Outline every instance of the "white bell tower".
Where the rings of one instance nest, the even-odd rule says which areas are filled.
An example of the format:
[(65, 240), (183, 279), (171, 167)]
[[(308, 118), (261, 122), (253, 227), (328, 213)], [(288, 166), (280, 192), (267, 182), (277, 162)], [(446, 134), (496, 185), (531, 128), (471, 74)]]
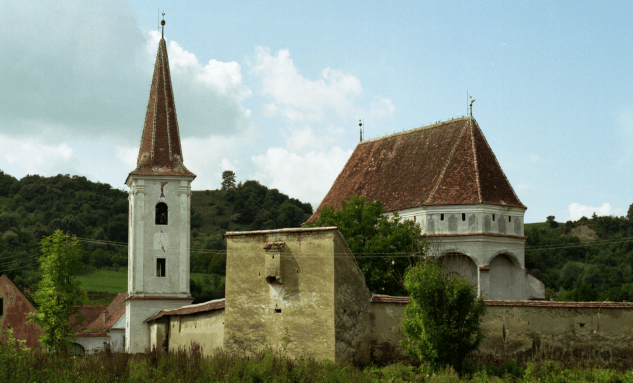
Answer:
[(161, 310), (178, 308), (191, 303), (193, 299), (190, 294), (190, 225), (191, 183), (196, 176), (184, 167), (165, 39), (162, 37), (159, 44), (136, 169), (129, 174), (126, 183), (129, 187), (128, 298), (126, 302), (126, 324), (125, 351), (132, 353), (143, 352), (150, 348), (150, 334), (146, 319)]

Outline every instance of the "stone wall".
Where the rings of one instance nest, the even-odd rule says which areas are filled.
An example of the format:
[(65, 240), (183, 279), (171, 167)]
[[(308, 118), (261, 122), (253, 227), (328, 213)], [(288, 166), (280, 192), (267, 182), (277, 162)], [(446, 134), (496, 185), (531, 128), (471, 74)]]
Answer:
[(172, 352), (181, 349), (189, 349), (194, 344), (200, 346), (201, 350), (204, 355), (210, 355), (218, 348), (223, 348), (224, 338), (224, 310), (214, 310), (214, 311), (199, 313), (193, 315), (179, 316), (171, 316), (169, 321), (168, 338), (169, 351)]
[[(518, 359), (569, 361), (574, 359), (586, 361), (598, 361), (610, 363), (629, 361), (633, 353), (633, 303), (595, 302), (547, 302), (525, 301), (487, 301), (487, 312), (483, 320), (483, 327), (488, 335), (479, 350), (478, 355)], [(370, 308), (371, 328), (371, 336), (374, 345), (387, 344), (401, 352), (399, 341), (405, 339), (404, 333), (399, 326), (406, 300), (402, 298), (390, 297), (379, 299), (375, 299)]]
[[(318, 359), (342, 360), (353, 357), (362, 349), (361, 344), (369, 333), (366, 318), (371, 294), (365, 285), (364, 278), (342, 236), (336, 228), (307, 228), (252, 232), (230, 232), (226, 234), (228, 243), (227, 256), (225, 326), (224, 343), (227, 350), (240, 350), (244, 348), (254, 351), (267, 347), (284, 349), (292, 356), (299, 356), (306, 353)], [(273, 255), (280, 257), (280, 264), (273, 263)]]

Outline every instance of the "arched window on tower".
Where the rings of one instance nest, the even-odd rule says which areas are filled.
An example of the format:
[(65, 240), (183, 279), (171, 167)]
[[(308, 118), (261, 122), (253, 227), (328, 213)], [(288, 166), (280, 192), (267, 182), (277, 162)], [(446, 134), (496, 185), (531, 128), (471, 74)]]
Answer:
[(161, 202), (156, 205), (155, 214), (155, 224), (158, 225), (167, 225), (168, 223), (168, 208), (166, 204), (162, 202)]

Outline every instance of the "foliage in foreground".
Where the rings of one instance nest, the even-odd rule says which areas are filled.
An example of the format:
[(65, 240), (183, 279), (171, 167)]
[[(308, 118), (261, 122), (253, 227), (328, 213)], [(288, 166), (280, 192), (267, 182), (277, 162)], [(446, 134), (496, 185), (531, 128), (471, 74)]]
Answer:
[(441, 265), (431, 259), (427, 259), (415, 266), (408, 269), (404, 280), (405, 286), (410, 295), (409, 303), (405, 306), (402, 324), (407, 339), (400, 343), (409, 355), (422, 361), (428, 361), (435, 371), (449, 365), (462, 374), (464, 361), (469, 354), (477, 349), (485, 337), (481, 324), (486, 307), (483, 297), (478, 299), (472, 285), (463, 277), (444, 273)]
[(571, 366), (567, 368), (556, 362), (524, 362), (491, 360), (484, 362), (469, 361), (467, 373), (461, 378), (450, 368), (432, 373), (430, 365), (424, 363), (420, 366), (396, 364), (381, 368), (368, 366), (363, 369), (346, 363), (334, 363), (327, 360), (317, 361), (309, 357), (290, 359), (282, 354), (267, 350), (249, 357), (221, 352), (211, 357), (205, 357), (195, 348), (189, 353), (185, 352), (165, 353), (154, 352), (133, 355), (106, 351), (98, 354), (76, 357), (23, 348), (12, 342), (0, 345), (0, 382), (44, 381), (67, 382), (200, 382), (426, 382), (603, 382), (633, 382), (633, 373), (630, 369), (622, 371), (603, 368)]
[(46, 332), (39, 341), (49, 348), (60, 350), (68, 350), (76, 337), (74, 329), (80, 321), (70, 321), (71, 317), (79, 312), (74, 306), (84, 304), (88, 299), (82, 283), (76, 276), (83, 268), (80, 247), (76, 237), (65, 236), (61, 230), (56, 230), (53, 235), (43, 238), (41, 242), (41, 249), (42, 255), (39, 259), (42, 276), (37, 290), (32, 296), (38, 307), (38, 312), (29, 314), (31, 321), (39, 325)]
[(371, 202), (367, 201), (365, 197), (352, 196), (348, 201), (341, 200), (341, 208), (337, 210), (330, 206), (326, 206), (320, 211), (320, 215), (314, 224), (306, 224), (307, 227), (314, 226), (336, 226), (344, 236), (350, 249), (355, 255), (360, 268), (365, 276), (368, 286), (374, 293), (400, 296), (407, 295), (404, 286), (404, 276), (406, 269), (414, 263), (418, 256), (423, 255), (425, 248), (425, 244), (420, 235), (420, 227), (412, 221), (400, 221), (396, 212), (393, 218), (383, 216), (382, 203), (378, 200)]

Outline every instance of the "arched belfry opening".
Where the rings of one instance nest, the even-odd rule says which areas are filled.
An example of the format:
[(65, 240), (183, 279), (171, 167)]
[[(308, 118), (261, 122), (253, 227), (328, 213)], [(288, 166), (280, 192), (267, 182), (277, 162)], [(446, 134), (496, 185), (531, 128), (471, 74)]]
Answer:
[(163, 202), (161, 202), (156, 205), (155, 214), (155, 224), (158, 225), (167, 225), (168, 223), (168, 205)]

